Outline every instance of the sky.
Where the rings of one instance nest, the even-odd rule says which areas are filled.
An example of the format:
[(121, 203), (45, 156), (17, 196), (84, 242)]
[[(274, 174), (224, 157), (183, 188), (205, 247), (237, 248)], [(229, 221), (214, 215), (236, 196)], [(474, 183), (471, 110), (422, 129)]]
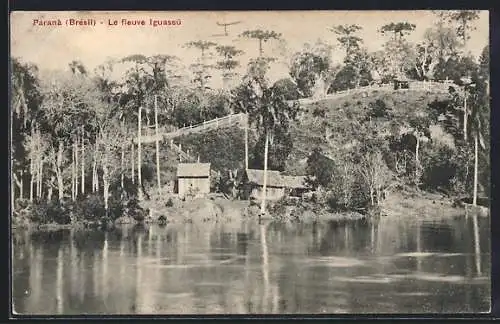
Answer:
[[(301, 49), (305, 43), (315, 43), (318, 38), (333, 45), (337, 44), (335, 34), (329, 31), (329, 27), (342, 24), (358, 24), (363, 28), (359, 33), (369, 51), (378, 50), (387, 39), (377, 31), (382, 25), (392, 22), (406, 21), (417, 25), (415, 30), (407, 39), (416, 43), (422, 39), (424, 31), (436, 21), (435, 15), (429, 11), (301, 11), (274, 12), (270, 11), (252, 12), (173, 12), (11, 12), (11, 55), (24, 61), (36, 64), (41, 70), (66, 69), (69, 62), (79, 59), (90, 71), (110, 58), (120, 58), (133, 54), (153, 55), (158, 54), (176, 55), (185, 64), (191, 64), (199, 54), (197, 50), (184, 47), (185, 42), (196, 40), (208, 40), (221, 44), (232, 44), (246, 53), (239, 58), (243, 68), (250, 58), (258, 55), (258, 42), (237, 37), (244, 30), (262, 29), (275, 31), (282, 34), (284, 42), (280, 43), (273, 41), (264, 45), (264, 51), (266, 55), (282, 57), (281, 62), (275, 64), (271, 72), (274, 80), (287, 75), (286, 57)], [(469, 40), (468, 49), (477, 57), (488, 43), (489, 33), (488, 11), (482, 11)], [(65, 19), (80, 19), (94, 18), (97, 26), (64, 26)], [(162, 19), (180, 20), (182, 25), (153, 27), (148, 24), (150, 19)], [(61, 19), (63, 26), (38, 26), (33, 23), (34, 19)], [(119, 23), (122, 18), (134, 20), (146, 20), (146, 26), (123, 26)], [(223, 34), (223, 27), (217, 26), (217, 22), (236, 22), (241, 22), (228, 27), (229, 36), (214, 36)], [(340, 61), (344, 52), (339, 47), (334, 53), (333, 61)], [(108, 26), (108, 20), (119, 20), (118, 26)]]

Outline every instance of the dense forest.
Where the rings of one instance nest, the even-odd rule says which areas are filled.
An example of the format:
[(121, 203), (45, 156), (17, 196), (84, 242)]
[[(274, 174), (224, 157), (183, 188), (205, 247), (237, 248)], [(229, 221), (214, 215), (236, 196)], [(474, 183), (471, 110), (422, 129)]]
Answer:
[[(385, 41), (383, 48), (374, 52), (368, 51), (358, 34), (362, 27), (357, 25), (331, 26), (332, 39), (304, 45), (303, 49), (292, 55), (288, 78), (270, 83), (267, 72), (277, 59), (266, 53), (266, 43), (282, 40), (282, 35), (271, 30), (248, 30), (238, 36), (256, 40), (261, 54), (248, 62), (245, 75), (239, 77), (234, 70), (243, 63), (237, 59), (243, 52), (235, 47), (202, 40), (190, 42), (184, 45), (199, 50), (199, 59), (186, 68), (181, 66), (179, 58), (168, 55), (143, 56), (139, 54), (105, 62), (92, 72), (79, 60), (62, 65), (60, 71), (42, 72), (34, 65), (17, 58), (11, 58), (11, 150), (12, 164), (11, 204), (16, 215), (22, 210), (30, 222), (67, 224), (84, 219), (119, 218), (124, 209), (136, 204), (141, 195), (167, 184), (172, 179), (157, 167), (153, 153), (161, 154), (162, 168), (172, 171), (179, 158), (167, 149), (139, 144), (132, 140), (154, 132), (156, 123), (163, 128), (175, 129), (239, 112), (248, 113), (252, 137), (250, 148), (250, 167), (293, 172), (290, 160), (306, 161), (302, 172), (308, 175), (308, 186), (323, 195), (319, 202), (335, 209), (350, 209), (377, 205), (384, 197), (385, 190), (396, 183), (411, 186), (419, 190), (438, 191), (457, 197), (489, 196), (489, 47), (485, 46), (480, 57), (472, 57), (467, 47), (478, 13), (474, 11), (451, 11), (436, 14), (436, 25), (428, 27), (421, 42), (413, 43), (407, 39), (417, 26), (409, 22), (395, 22), (379, 27), (380, 35)], [(296, 99), (372, 85), (386, 84), (398, 78), (420, 81), (448, 82), (450, 90), (446, 96), (436, 97), (429, 92), (394, 94), (408, 97), (391, 102), (391, 95), (354, 98), (331, 104), (301, 105)], [(231, 131), (222, 130), (204, 138), (203, 157), (208, 163), (213, 160), (221, 174), (244, 165), (244, 142), (239, 129), (233, 141)], [(333, 44), (346, 50), (342, 64), (334, 64), (331, 56)], [(224, 89), (211, 89), (210, 82), (215, 70), (221, 71)], [(221, 152), (232, 146), (238, 155), (239, 165), (215, 150), (218, 144)], [(431, 136), (437, 128), (441, 136)], [(446, 143), (439, 138), (451, 138)]]

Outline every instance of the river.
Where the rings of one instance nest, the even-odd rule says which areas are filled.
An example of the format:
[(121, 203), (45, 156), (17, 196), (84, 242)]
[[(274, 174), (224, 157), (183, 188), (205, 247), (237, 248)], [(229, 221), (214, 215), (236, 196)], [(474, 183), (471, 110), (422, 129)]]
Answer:
[(304, 314), (377, 313), (419, 313), (486, 312), (490, 310), (490, 231), (489, 218), (478, 219), (475, 227), (473, 218), (464, 216), (436, 221), (382, 218), (377, 222), (363, 221), (309, 225), (297, 224), (187, 224), (122, 227), (109, 232), (63, 230), (51, 232), (14, 231), (13, 236), (13, 309), (20, 314), (256, 314), (277, 314), (300, 313)]

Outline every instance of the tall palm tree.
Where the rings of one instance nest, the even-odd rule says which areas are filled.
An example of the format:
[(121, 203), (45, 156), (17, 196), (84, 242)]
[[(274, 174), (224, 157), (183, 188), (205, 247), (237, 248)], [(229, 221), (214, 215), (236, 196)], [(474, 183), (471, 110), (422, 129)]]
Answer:
[(298, 111), (298, 105), (288, 105), (283, 89), (275, 86), (270, 86), (266, 76), (269, 66), (269, 60), (264, 58), (259, 58), (250, 62), (248, 72), (243, 81), (243, 84), (234, 91), (235, 96), (234, 100), (237, 105), (237, 109), (242, 110), (248, 114), (249, 124), (257, 128), (260, 134), (265, 135), (264, 164), (263, 195), (261, 202), (261, 213), (264, 214), (266, 210), (267, 176), (269, 146), (272, 142), (273, 136), (277, 131), (283, 131), (287, 129), (291, 120), (295, 119)]
[(477, 83), (476, 90), (473, 95), (474, 101), (470, 108), (470, 124), (469, 131), (474, 143), (474, 174), (473, 197), (473, 206), (477, 205), (478, 185), (479, 148), (485, 150), (486, 148), (484, 136), (488, 124), (489, 114), (488, 101), (486, 89), (486, 82), (482, 80)]

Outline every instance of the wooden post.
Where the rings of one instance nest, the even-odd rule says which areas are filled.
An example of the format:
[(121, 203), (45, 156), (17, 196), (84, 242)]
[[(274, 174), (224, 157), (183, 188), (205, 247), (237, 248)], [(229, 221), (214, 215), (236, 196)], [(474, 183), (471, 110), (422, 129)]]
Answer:
[(157, 182), (159, 193), (161, 190), (160, 169), (160, 159), (159, 140), (158, 119), (158, 117), (157, 96), (155, 95), (154, 100), (155, 98), (154, 104), (155, 122), (155, 126), (156, 146), (156, 164), (157, 178)]

